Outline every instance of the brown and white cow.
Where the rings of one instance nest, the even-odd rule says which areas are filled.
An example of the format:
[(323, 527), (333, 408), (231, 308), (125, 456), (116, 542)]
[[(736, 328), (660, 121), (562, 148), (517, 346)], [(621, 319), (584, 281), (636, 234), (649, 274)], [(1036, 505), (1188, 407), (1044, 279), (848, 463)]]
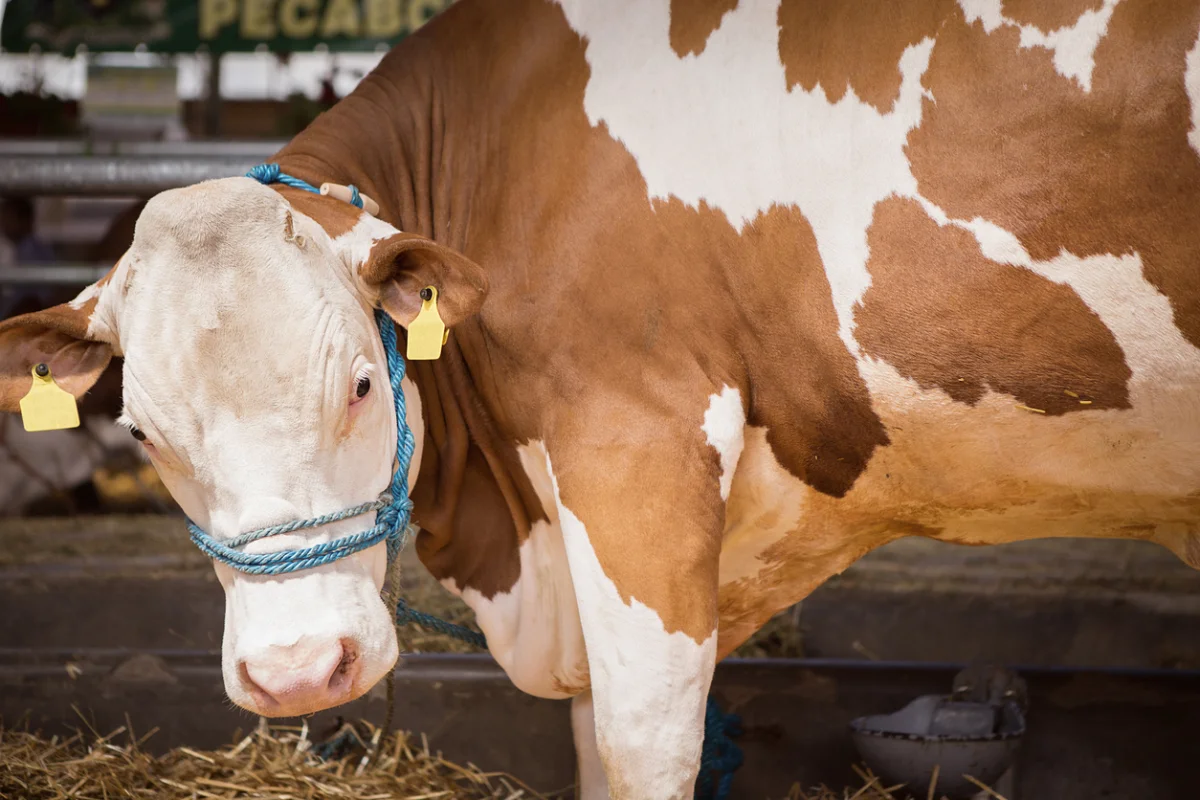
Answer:
[[(382, 206), (377, 219), (331, 199), (236, 178), (163, 193), (144, 209), (132, 248), (106, 279), (66, 305), (0, 325), (0, 405), (11, 411), (43, 358), (71, 391), (82, 394), (113, 352), (125, 355), (125, 416), (183, 509), (218, 537), (369, 501), (387, 484), (395, 427), (372, 308), (382, 305), (402, 326), (414, 319), (421, 286), (437, 285), (452, 336), (441, 360), (411, 365), (410, 416), (421, 450), (414, 491), (422, 562), (475, 609), (494, 656), (524, 691), (571, 698), (586, 797), (683, 798), (696, 775), (705, 698), (714, 664), (770, 617), (874, 547), (908, 534), (979, 545), (1040, 536), (1116, 536), (1155, 540), (1200, 567), (1200, 2), (970, 0), (867, 4), (819, 0), (462, 1), (392, 52), (356, 91), (277, 154), (284, 171), (312, 182), (355, 183)], [(389, 670), (397, 654), (388, 614), (379, 601), (383, 545), (342, 562), (281, 578), (252, 578), (217, 567), (228, 597), (224, 660), (228, 696), (260, 714), (303, 713), (357, 697)], [(362, 519), (256, 546), (290, 547), (364, 528)]]

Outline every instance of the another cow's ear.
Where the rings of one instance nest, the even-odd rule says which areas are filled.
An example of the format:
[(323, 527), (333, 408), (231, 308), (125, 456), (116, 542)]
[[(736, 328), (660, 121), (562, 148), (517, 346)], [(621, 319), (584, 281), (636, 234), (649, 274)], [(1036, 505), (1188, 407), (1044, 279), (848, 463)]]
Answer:
[(360, 268), (360, 275), (369, 287), (377, 291), (380, 304), (397, 323), (407, 328), (421, 309), (421, 290), (428, 285), (436, 288), (438, 309), (446, 326), (451, 327), (478, 312), (488, 292), (488, 283), (482, 268), (458, 252), (420, 236), (398, 233), (376, 242), (371, 248), (369, 256)]
[(42, 311), (22, 315), (0, 322), (0, 411), (15, 412), (19, 410), (19, 402), (32, 386), (32, 370), (39, 362), (48, 364), (55, 382), (78, 399), (90, 389), (106, 368), (113, 354), (109, 344), (87, 337), (92, 303), (80, 308), (65, 303)]

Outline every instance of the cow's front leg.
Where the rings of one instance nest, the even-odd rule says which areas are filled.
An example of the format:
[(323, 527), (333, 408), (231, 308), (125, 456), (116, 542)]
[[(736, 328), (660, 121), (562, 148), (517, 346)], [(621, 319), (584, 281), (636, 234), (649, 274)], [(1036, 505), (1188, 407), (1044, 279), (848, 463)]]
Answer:
[(572, 727), (577, 759), (577, 799), (582, 800), (602, 800), (610, 796), (603, 763), (600, 759), (596, 733), (593, 700), (591, 691), (586, 691), (572, 698), (571, 713)]
[[(569, 567), (577, 597), (590, 670), (596, 743), (612, 798), (684, 798), (692, 795), (702, 745), (705, 704), (715, 662), (717, 577), (723, 504), (720, 493), (721, 460), (702, 434), (699, 418), (694, 431), (673, 431), (666, 421), (632, 423), (611, 418), (579, 429), (578, 438), (550, 447), (550, 465)], [(595, 800), (595, 791), (585, 791), (585, 800)], [(590, 781), (602, 794), (604, 783)]]

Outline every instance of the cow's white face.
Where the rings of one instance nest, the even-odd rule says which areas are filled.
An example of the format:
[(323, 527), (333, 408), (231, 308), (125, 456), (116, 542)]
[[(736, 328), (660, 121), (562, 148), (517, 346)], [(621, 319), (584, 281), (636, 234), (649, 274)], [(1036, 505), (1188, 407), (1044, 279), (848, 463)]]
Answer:
[[(167, 487), (191, 519), (219, 540), (265, 526), (326, 514), (373, 500), (388, 487), (393, 470), (396, 424), (383, 349), (372, 312), (380, 302), (402, 325), (414, 317), (420, 285), (429, 283), (478, 305), (486, 289), (479, 274), (462, 281), (462, 256), (365, 216), (350, 230), (332, 238), (319, 221), (300, 212), (277, 192), (245, 179), (229, 179), (164, 193), (150, 202), (140, 217), (133, 246), (107, 279), (70, 304), (88, 317), (87, 338), (124, 355), (124, 423), (134, 429)], [(238, 705), (269, 717), (309, 713), (358, 698), (391, 669), (398, 655), (391, 615), (379, 598), (387, 567), (383, 543), (329, 565), (279, 576), (250, 576), (218, 563), (215, 568), (227, 596), (222, 668), (228, 696)], [(257, 541), (244, 548), (251, 553), (297, 548), (364, 530), (374, 524), (373, 513), (319, 528)], [(416, 388), (408, 384), (408, 421), (418, 443), (409, 482), (417, 475), (423, 431)], [(62, 383), (72, 371), (66, 354), (50, 365)], [(0, 345), (14, 334), (0, 327)]]

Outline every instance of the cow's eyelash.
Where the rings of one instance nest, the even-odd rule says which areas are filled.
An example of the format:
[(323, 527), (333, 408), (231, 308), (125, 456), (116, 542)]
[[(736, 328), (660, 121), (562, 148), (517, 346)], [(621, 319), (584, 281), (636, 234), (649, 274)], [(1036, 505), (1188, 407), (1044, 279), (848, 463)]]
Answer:
[(124, 428), (129, 431), (136, 440), (148, 446), (152, 444), (147, 440), (146, 434), (136, 425), (132, 419), (122, 412), (115, 421), (117, 425)]
[(355, 384), (364, 379), (373, 379), (376, 371), (374, 364), (365, 364), (356, 371), (352, 383)]

